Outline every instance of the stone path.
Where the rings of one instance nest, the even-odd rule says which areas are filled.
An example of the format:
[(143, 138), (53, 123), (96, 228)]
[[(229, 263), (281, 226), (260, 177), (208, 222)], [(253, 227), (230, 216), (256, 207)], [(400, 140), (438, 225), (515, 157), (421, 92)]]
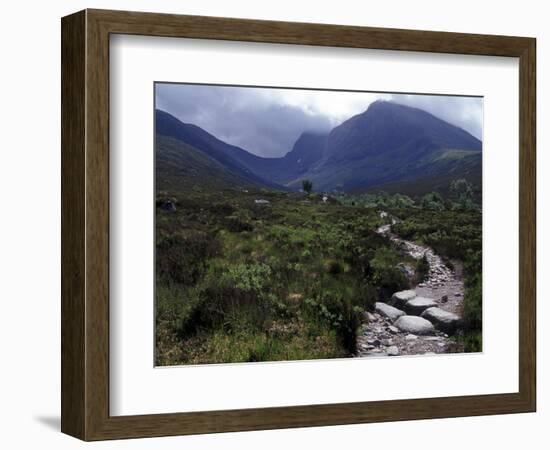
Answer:
[[(357, 357), (368, 357), (431, 354), (463, 352), (462, 346), (450, 339), (448, 333), (453, 334), (459, 325), (462, 311), (464, 287), (460, 270), (452, 270), (445, 265), (442, 260), (431, 248), (403, 239), (392, 233), (390, 224), (379, 227), (376, 231), (401, 246), (403, 250), (417, 260), (425, 255), (429, 265), (429, 272), (426, 279), (412, 290), (395, 293), (388, 303), (376, 303), (374, 313), (366, 312), (360, 335), (357, 342), (358, 350)], [(393, 218), (391, 223), (397, 222)]]

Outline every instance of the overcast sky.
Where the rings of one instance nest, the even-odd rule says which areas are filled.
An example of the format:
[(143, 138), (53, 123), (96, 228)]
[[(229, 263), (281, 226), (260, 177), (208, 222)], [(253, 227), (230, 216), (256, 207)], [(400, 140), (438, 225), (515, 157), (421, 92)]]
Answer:
[(482, 134), (482, 98), (400, 94), (388, 94), (242, 87), (181, 84), (160, 84), (156, 84), (156, 107), (170, 113), (182, 121), (199, 126), (223, 141), (243, 148), (257, 155), (271, 157), (282, 156), (292, 149), (293, 144), (303, 131), (327, 132), (350, 117), (365, 111), (374, 100), (383, 99), (420, 108), (464, 129), (481, 140)]

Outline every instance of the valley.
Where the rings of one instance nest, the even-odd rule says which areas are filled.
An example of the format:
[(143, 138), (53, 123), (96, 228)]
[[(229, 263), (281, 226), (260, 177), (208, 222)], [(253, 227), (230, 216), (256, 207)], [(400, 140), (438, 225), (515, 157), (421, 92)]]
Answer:
[[(155, 169), (156, 365), (202, 364), (474, 352), (481, 351), (481, 226), (481, 142), (467, 132), (424, 111), (390, 102), (378, 101), (325, 134), (304, 131), (284, 157), (265, 158), (225, 142), (196, 125), (185, 123), (160, 109), (156, 111)], [(399, 298), (403, 295), (411, 297), (402, 303)]]

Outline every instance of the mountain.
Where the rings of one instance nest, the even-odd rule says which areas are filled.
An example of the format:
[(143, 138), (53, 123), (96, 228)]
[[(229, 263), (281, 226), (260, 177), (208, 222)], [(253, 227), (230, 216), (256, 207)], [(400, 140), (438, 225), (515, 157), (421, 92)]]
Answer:
[[(423, 110), (386, 101), (378, 101), (371, 104), (366, 111), (349, 119), (333, 129), (328, 135), (323, 153), (319, 160), (311, 165), (309, 169), (303, 176), (312, 179), (315, 185), (321, 189), (357, 190), (380, 186), (388, 183), (438, 175), (453, 169), (457, 176), (466, 175), (476, 166), (481, 164), (481, 141), (462, 129), (446, 122)], [(298, 180), (290, 181), (290, 185), (297, 185)], [(444, 155), (453, 150), (453, 156)]]
[(342, 160), (363, 159), (370, 156), (377, 156), (382, 153), (387, 153), (404, 147), (411, 143), (429, 141), (432, 146), (481, 150), (481, 142), (466, 131), (448, 123), (423, 110), (387, 101), (375, 101), (364, 113), (354, 116), (332, 130), (328, 138), (327, 147), (325, 155), (334, 163)]
[(236, 175), (239, 180), (265, 187), (299, 189), (304, 178), (312, 180), (316, 191), (362, 191), (375, 189), (400, 190), (404, 193), (416, 191), (429, 191), (447, 186), (450, 181), (457, 178), (465, 178), (479, 186), (481, 178), (482, 142), (469, 133), (423, 110), (387, 101), (378, 101), (371, 104), (366, 111), (352, 117), (333, 129), (327, 135), (304, 132), (285, 156), (280, 158), (263, 158), (252, 154), (241, 148), (223, 142), (197, 126), (183, 123), (164, 111), (157, 111), (156, 120), (157, 135), (168, 136), (188, 145), (217, 163), (226, 171)]
[(235, 175), (240, 180), (245, 180), (247, 185), (255, 185), (259, 187), (266, 187), (278, 189), (284, 189), (284, 187), (268, 179), (263, 178), (248, 167), (263, 163), (254, 161), (259, 160), (263, 160), (266, 158), (261, 158), (254, 155), (241, 148), (223, 142), (196, 125), (183, 123), (173, 116), (168, 113), (161, 110), (156, 110), (155, 121), (155, 132), (157, 140), (161, 136), (172, 138), (185, 144), (189, 147), (202, 154), (218, 164), (217, 168), (221, 167)]

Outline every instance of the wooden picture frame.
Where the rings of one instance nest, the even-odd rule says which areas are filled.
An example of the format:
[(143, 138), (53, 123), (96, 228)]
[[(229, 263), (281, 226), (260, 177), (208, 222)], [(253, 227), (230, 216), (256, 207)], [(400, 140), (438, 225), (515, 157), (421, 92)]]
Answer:
[[(526, 412), (535, 411), (536, 405), (536, 232), (535, 171), (536, 167), (535, 82), (536, 41), (532, 38), (297, 23), (98, 10), (87, 10), (62, 18), (62, 416), (62, 432), (86, 440), (95, 440), (286, 428)], [(519, 58), (520, 99), (518, 107), (520, 121), (519, 264), (519, 389), (517, 393), (281, 407), (237, 410), (127, 416), (109, 416), (109, 35), (118, 33), (139, 35), (376, 49), (514, 57)]]

